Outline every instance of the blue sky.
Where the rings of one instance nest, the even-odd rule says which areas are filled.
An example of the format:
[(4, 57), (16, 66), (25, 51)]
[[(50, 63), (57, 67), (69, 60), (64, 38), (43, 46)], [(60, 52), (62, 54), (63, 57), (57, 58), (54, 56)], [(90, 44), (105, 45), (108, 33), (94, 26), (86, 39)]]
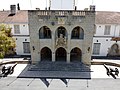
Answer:
[[(89, 5), (93, 4), (96, 5), (96, 10), (99, 11), (119, 11), (120, 13), (120, 0), (93, 0), (93, 3), (92, 2), (92, 0), (76, 0), (77, 9), (79, 10), (83, 10), (85, 8), (89, 7)], [(2, 9), (8, 10), (10, 9), (10, 5), (13, 4), (21, 3), (20, 4), (21, 10), (28, 10), (37, 8), (44, 9), (45, 9), (46, 5), (49, 6), (49, 0), (4, 0), (0, 0), (1, 4), (0, 2), (0, 10), (4, 10)], [(47, 3), (45, 2), (47, 1)]]

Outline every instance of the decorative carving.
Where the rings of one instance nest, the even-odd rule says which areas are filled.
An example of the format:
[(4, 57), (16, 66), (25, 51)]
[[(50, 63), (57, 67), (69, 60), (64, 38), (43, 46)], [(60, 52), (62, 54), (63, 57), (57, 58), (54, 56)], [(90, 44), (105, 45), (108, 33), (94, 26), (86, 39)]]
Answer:
[(111, 48), (108, 48), (108, 52), (107, 56), (120, 56), (120, 50), (118, 44), (114, 44), (114, 46), (113, 44)]
[(56, 45), (57, 47), (61, 46), (66, 47), (67, 42), (67, 38), (62, 36), (64, 35), (62, 34), (60, 34), (60, 37), (56, 39)]
[(58, 17), (58, 24), (65, 24), (65, 19), (60, 17), (59, 19)]

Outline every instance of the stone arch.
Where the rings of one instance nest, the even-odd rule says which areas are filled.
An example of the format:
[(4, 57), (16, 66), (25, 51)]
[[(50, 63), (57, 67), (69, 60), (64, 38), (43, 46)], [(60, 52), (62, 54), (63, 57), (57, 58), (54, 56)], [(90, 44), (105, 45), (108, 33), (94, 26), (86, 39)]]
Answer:
[(116, 43), (112, 45), (111, 48), (109, 48), (107, 56), (120, 56), (120, 52), (119, 45)]
[(76, 47), (72, 49), (70, 53), (70, 61), (73, 62), (81, 62), (82, 57), (82, 53), (81, 49), (80, 49), (77, 47)]
[(60, 47), (56, 49), (55, 55), (56, 61), (66, 61), (67, 56), (67, 52), (66, 51), (63, 47)]
[(46, 26), (42, 26), (39, 30), (39, 39), (51, 39), (52, 35), (51, 37), (51, 32), (50, 28)]
[(51, 49), (47, 48), (49, 47), (45, 47), (41, 49), (41, 54), (40, 52), (41, 56), (41, 61), (52, 61), (52, 53)]
[(82, 27), (78, 26), (77, 26), (74, 28), (73, 29), (71, 33), (71, 39), (84, 39), (84, 31)]

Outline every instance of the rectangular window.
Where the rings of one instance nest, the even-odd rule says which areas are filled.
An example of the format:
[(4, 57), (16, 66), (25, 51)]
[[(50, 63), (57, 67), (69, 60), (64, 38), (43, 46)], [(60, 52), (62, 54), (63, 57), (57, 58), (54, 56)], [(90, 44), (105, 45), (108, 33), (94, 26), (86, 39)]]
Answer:
[(24, 53), (30, 53), (30, 43), (28, 42), (23, 42), (23, 49)]
[(110, 25), (107, 25), (105, 26), (104, 35), (110, 35), (111, 26)]
[(20, 26), (18, 25), (14, 25), (14, 33), (16, 34), (20, 34)]
[(102, 44), (98, 43), (94, 43), (93, 48), (93, 54), (98, 55), (100, 54), (100, 45)]

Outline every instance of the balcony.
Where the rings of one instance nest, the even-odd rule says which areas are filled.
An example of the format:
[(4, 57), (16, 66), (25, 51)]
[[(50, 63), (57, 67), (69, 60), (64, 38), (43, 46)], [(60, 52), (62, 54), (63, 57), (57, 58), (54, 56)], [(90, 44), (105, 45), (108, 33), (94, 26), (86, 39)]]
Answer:
[(95, 14), (95, 11), (86, 11), (82, 10), (84, 11), (72, 10), (42, 10), (38, 11), (38, 16), (53, 16), (51, 15), (60, 16), (82, 16), (91, 15)]

